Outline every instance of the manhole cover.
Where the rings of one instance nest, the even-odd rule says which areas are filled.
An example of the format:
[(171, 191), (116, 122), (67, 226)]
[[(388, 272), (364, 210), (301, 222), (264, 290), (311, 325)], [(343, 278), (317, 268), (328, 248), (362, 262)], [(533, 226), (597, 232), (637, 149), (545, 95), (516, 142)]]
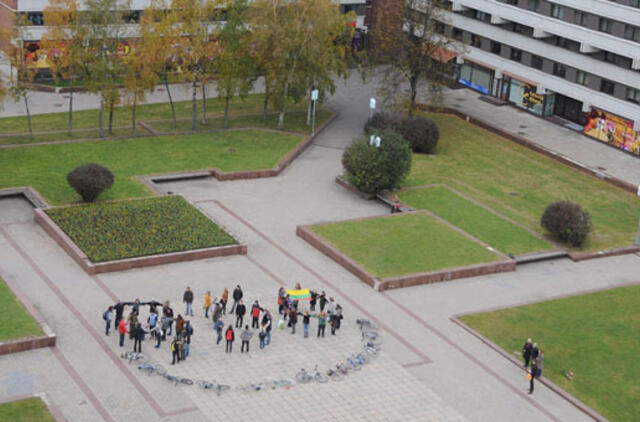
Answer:
[(509, 195), (515, 197), (519, 196), (521, 195), (517, 192), (510, 192)]
[(529, 127), (526, 125), (520, 125), (519, 128), (521, 129), (525, 129)]

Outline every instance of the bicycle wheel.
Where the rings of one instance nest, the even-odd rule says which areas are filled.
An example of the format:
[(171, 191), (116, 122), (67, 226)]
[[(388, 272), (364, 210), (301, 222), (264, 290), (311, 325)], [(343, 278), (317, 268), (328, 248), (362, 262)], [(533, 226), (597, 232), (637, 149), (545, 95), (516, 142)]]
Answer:
[(372, 331), (364, 331), (363, 330), (362, 335), (363, 340), (366, 340), (366, 342), (371, 343), (376, 346), (381, 345), (382, 343), (382, 337), (378, 332)]
[(311, 377), (305, 372), (301, 371), (296, 375), (296, 380), (300, 383), (305, 384), (310, 382), (311, 381)]
[(193, 385), (194, 381), (188, 378), (181, 378), (180, 381), (180, 383), (188, 385)]
[(313, 378), (316, 381), (319, 383), (325, 383), (329, 381), (329, 378), (326, 376), (318, 372), (316, 372)]
[(378, 351), (377, 349), (373, 347), (369, 347), (365, 346), (364, 349), (368, 355), (369, 354), (372, 357), (377, 357), (378, 355)]
[(366, 353), (359, 353), (355, 358), (364, 364), (365, 364), (369, 363), (371, 360)]
[(362, 368), (362, 364), (352, 359), (347, 359), (347, 367), (352, 369), (356, 371), (360, 370)]
[(212, 389), (215, 385), (216, 384), (203, 380), (197, 380), (196, 383), (198, 386), (204, 389)]
[(167, 370), (163, 366), (159, 364), (155, 364), (154, 367), (154, 372), (161, 376), (165, 376), (167, 374)]
[(342, 373), (340, 371), (336, 370), (332, 370), (329, 374), (329, 378), (330, 377), (332, 381), (340, 381), (344, 379), (344, 377)]

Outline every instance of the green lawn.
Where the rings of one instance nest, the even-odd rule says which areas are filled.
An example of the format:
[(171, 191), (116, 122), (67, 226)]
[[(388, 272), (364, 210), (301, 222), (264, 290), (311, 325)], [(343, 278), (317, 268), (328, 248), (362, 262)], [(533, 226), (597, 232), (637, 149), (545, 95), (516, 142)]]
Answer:
[(416, 209), (428, 209), (446, 220), (469, 233), (498, 250), (504, 253), (520, 254), (554, 248), (552, 244), (533, 235), (529, 232), (469, 201), (444, 187), (431, 187), (433, 188), (415, 189), (400, 192), (398, 195), (402, 201)]
[[(470, 315), (461, 318), (464, 322), (491, 339), (508, 352), (520, 351), (526, 339), (530, 337), (540, 345), (545, 354), (543, 374), (557, 384), (612, 421), (637, 421), (640, 414), (640, 362), (637, 355), (640, 348), (640, 286), (632, 286), (531, 305), (482, 314)], [(572, 370), (575, 374), (572, 382), (563, 377), (563, 369)], [(523, 386), (527, 383), (523, 374)]]
[[(42, 335), (43, 333), (38, 324), (33, 319), (22, 304), (8, 287), (2, 278), (0, 278), (0, 309), (2, 309), (3, 316), (0, 319), (0, 341), (4, 341), (21, 338)], [(0, 416), (3, 414), (0, 409)]]
[(0, 404), (0, 421), (7, 422), (55, 422), (55, 418), (51, 414), (42, 400), (35, 397), (27, 399)]
[[(32, 115), (32, 121), (34, 132), (55, 131), (62, 131), (61, 133), (45, 134), (35, 134), (35, 140), (30, 140), (27, 133), (28, 129), (26, 116), (0, 118), (0, 144), (14, 144), (75, 139), (98, 138), (98, 121), (99, 109), (73, 111), (73, 123), (74, 129), (89, 129), (91, 130), (74, 132), (71, 138), (66, 134), (68, 114), (68, 105), (67, 100), (61, 100), (62, 107), (56, 108), (60, 112)], [(137, 121), (160, 120), (168, 120), (167, 128), (171, 128), (171, 111), (169, 103), (157, 103), (137, 106)], [(260, 94), (247, 96), (244, 100), (237, 98), (232, 99), (230, 107), (231, 115), (261, 114), (264, 96)], [(114, 109), (114, 127), (119, 127), (115, 134), (121, 136), (131, 136), (131, 107), (124, 106)], [(207, 115), (209, 119), (220, 121), (219, 125), (206, 125), (205, 128), (222, 127), (220, 116), (225, 108), (223, 102), (217, 98), (208, 98), (207, 103)], [(191, 101), (175, 102), (176, 114), (177, 119), (190, 119), (192, 105)], [(296, 118), (289, 119), (289, 112), (285, 117), (285, 129), (305, 133), (310, 133), (310, 126), (295, 124)], [(290, 104), (287, 109), (293, 114), (297, 110), (306, 110), (306, 102), (295, 104)], [(258, 117), (253, 125), (257, 126), (275, 128), (275, 123), (266, 124)], [(201, 101), (198, 100), (198, 122), (200, 128), (201, 110)], [(319, 110), (318, 117), (319, 122), (322, 115), (330, 113)], [(108, 120), (108, 115), (105, 115), (105, 134)], [(144, 133), (144, 129), (138, 127), (138, 132)], [(8, 136), (16, 133), (21, 135), (15, 136)], [(191, 127), (190, 122), (186, 130)]]
[(303, 136), (255, 130), (239, 130), (235, 131), (190, 135), (153, 137), (114, 141), (103, 141), (4, 149), (0, 149), (0, 188), (31, 185), (53, 204), (63, 204), (79, 201), (80, 197), (66, 183), (66, 174), (78, 165), (96, 162), (109, 168), (116, 175), (113, 188), (103, 193), (99, 199), (106, 200), (150, 195), (150, 191), (132, 176), (217, 168), (226, 171), (264, 169), (273, 167), (290, 151), (303, 140)]
[(443, 183), (456, 189), (519, 222), (535, 230), (542, 232), (539, 222), (544, 209), (550, 202), (567, 199), (578, 203), (591, 213), (594, 229), (584, 246), (587, 251), (632, 245), (640, 213), (640, 198), (493, 134), (452, 115), (442, 114), (430, 114), (440, 127), (441, 136), (436, 156), (414, 154), (412, 170), (404, 185), (409, 186), (437, 183)]
[(214, 223), (180, 196), (171, 196), (136, 200), (98, 203), (50, 209), (46, 212), (88, 257), (93, 262), (101, 262), (119, 259), (219, 246), (237, 243), (230, 235)]
[(355, 221), (342, 222), (313, 226), (311, 229), (380, 279), (410, 274), (419, 273), (498, 260), (500, 256), (488, 250), (426, 214), (417, 213)]

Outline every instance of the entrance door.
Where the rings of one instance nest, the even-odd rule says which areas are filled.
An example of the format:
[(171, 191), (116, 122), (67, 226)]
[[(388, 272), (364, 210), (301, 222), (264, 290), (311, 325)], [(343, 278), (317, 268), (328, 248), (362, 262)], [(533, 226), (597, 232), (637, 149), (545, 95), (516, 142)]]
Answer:
[(554, 110), (554, 114), (561, 117), (578, 124), (583, 125), (585, 124), (585, 114), (582, 110), (583, 103), (579, 101), (560, 94), (556, 94)]

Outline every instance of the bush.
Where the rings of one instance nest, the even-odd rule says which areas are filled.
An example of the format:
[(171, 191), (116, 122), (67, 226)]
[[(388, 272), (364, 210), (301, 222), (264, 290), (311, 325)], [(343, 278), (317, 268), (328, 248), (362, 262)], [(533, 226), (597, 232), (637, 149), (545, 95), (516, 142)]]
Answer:
[(545, 210), (541, 219), (541, 225), (557, 239), (572, 246), (577, 247), (581, 246), (590, 231), (592, 227), (591, 218), (589, 213), (581, 208), (580, 205), (567, 201), (559, 201), (549, 204)]
[(372, 133), (382, 131), (386, 129), (394, 129), (397, 121), (398, 121), (398, 116), (395, 114), (387, 112), (377, 112), (373, 114), (371, 119), (367, 121), (364, 127), (364, 133), (368, 136)]
[(395, 130), (405, 138), (409, 143), (414, 152), (431, 154), (435, 153), (440, 134), (439, 129), (435, 122), (427, 117), (419, 116), (413, 117), (405, 118), (397, 122), (394, 126)]
[(342, 162), (347, 174), (347, 179), (359, 189), (367, 193), (377, 193), (383, 190), (397, 187), (410, 170), (411, 164), (411, 149), (407, 141), (400, 135), (392, 130), (388, 129), (378, 133), (382, 140), (380, 147), (370, 146), (368, 140), (362, 139), (356, 139), (350, 147), (343, 154)]
[(93, 202), (103, 191), (112, 187), (114, 181), (114, 177), (110, 170), (105, 167), (98, 164), (86, 164), (88, 165), (79, 166), (67, 174), (67, 180), (69, 184), (82, 198), (86, 202)]

